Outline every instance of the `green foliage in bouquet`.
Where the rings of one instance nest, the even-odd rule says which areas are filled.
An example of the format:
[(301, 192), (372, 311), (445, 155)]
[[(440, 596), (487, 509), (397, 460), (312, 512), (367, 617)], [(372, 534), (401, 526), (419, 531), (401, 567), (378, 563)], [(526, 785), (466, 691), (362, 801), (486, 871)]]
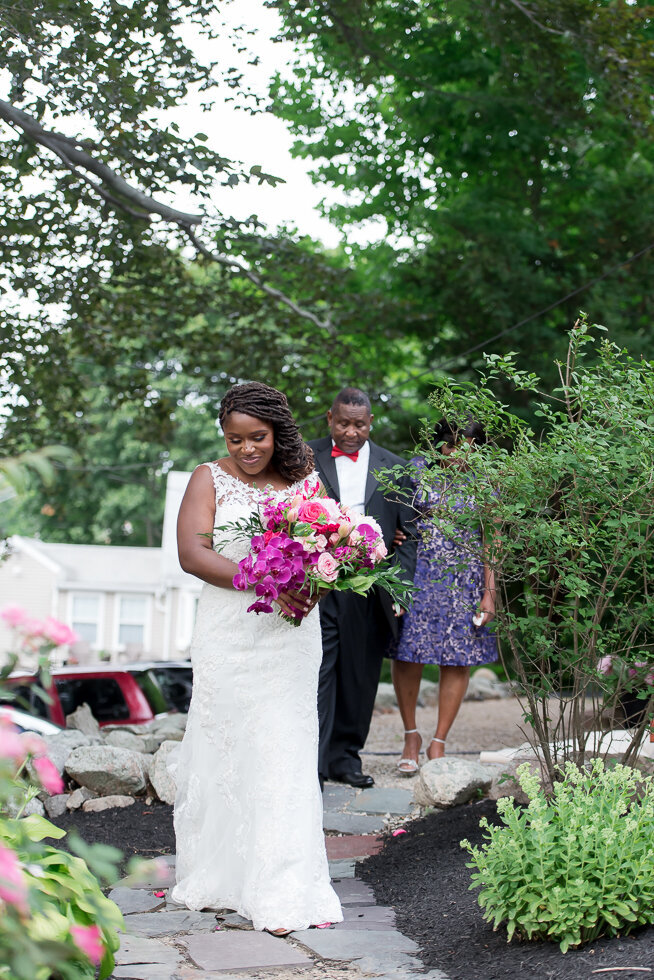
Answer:
[(509, 942), (514, 935), (531, 940), (548, 940), (558, 942), (563, 952), (603, 935), (627, 934), (638, 926), (654, 924), (654, 784), (651, 777), (640, 777), (632, 768), (621, 765), (608, 768), (598, 759), (584, 769), (567, 762), (548, 802), (537, 777), (526, 763), (517, 770), (520, 784), (531, 800), (523, 810), (510, 797), (498, 800), (498, 810), (504, 825), (492, 827), (484, 817), (479, 824), (486, 829), (487, 843), (475, 848), (466, 839), (461, 844), (473, 857), (468, 867), (478, 869), (472, 876), (472, 888), (481, 888), (478, 899), (485, 918), (496, 929), (504, 922)]

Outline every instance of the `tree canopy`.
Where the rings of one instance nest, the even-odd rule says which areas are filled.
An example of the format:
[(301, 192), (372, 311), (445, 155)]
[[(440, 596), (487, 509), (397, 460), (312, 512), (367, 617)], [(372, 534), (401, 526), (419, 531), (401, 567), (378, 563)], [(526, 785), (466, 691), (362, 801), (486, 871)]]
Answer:
[(315, 177), (347, 191), (347, 202), (327, 208), (330, 217), (344, 228), (373, 218), (388, 229), (383, 243), (362, 250), (374, 271), (412, 309), (406, 325), (423, 339), (423, 371), (445, 363), (449, 371), (464, 371), (476, 362), (473, 354), (511, 331), (511, 343), (528, 354), (530, 366), (547, 373), (551, 350), (565, 346), (565, 331), (581, 306), (595, 319), (609, 324), (617, 341), (628, 340), (634, 352), (651, 353), (651, 279), (653, 150), (650, 97), (654, 76), (652, 8), (641, 0), (628, 4), (599, 0), (499, 0), (481, 5), (470, 0), (326, 0), (314, 4), (277, 0), (287, 36), (295, 42), (298, 54), (292, 71), (280, 74), (273, 88), (274, 109), (288, 120), (297, 136), (296, 152), (313, 160)]

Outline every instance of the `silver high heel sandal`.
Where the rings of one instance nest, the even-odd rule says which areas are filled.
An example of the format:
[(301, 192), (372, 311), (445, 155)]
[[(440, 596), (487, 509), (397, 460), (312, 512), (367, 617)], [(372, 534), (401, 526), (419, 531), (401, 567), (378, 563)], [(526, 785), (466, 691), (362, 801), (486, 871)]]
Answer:
[[(398, 762), (396, 767), (399, 774), (405, 776), (413, 776), (418, 772), (420, 767), (418, 761), (410, 758), (402, 757)], [(418, 733), (418, 729), (414, 729), (412, 730), (405, 730), (404, 735)], [(422, 739), (420, 736), (420, 743), (418, 751), (418, 755), (420, 754), (422, 743)]]
[[(430, 743), (435, 742), (445, 745), (447, 740), (436, 737), (433, 737), (430, 742)], [(428, 757), (428, 761), (434, 761)]]

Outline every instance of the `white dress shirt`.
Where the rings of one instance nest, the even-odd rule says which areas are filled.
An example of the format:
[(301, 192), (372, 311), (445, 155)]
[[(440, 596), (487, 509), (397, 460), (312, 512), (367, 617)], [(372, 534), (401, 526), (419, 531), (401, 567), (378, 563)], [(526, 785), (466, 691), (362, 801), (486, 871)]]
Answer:
[(367, 440), (359, 451), (357, 460), (353, 461), (348, 456), (339, 456), (334, 459), (338, 478), (340, 499), (342, 504), (349, 507), (354, 511), (361, 514), (365, 513), (365, 491), (368, 473), (370, 450), (369, 442)]

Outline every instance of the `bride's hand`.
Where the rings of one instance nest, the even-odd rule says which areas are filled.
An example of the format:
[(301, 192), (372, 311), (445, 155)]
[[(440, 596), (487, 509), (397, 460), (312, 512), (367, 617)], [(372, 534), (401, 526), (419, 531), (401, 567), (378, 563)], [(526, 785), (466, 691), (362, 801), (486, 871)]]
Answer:
[(298, 610), (301, 614), (302, 618), (309, 614), (321, 597), (320, 591), (311, 596), (299, 592), (289, 591), (280, 592), (276, 601), (282, 612), (293, 617), (296, 617)]

